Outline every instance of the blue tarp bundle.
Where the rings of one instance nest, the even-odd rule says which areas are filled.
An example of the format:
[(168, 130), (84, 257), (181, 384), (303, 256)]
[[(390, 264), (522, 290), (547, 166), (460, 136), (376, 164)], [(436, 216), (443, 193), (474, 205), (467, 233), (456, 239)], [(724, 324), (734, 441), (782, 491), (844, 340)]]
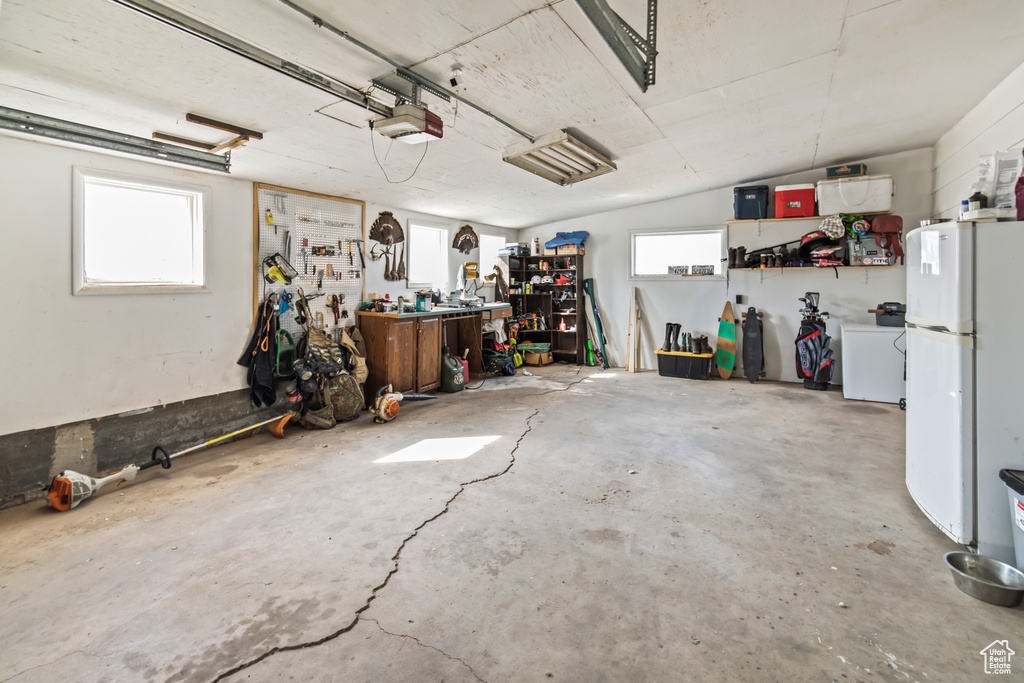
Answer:
[(569, 245), (582, 246), (589, 235), (587, 231), (576, 231), (574, 232), (557, 232), (555, 238), (545, 243), (545, 248), (551, 249), (556, 247)]

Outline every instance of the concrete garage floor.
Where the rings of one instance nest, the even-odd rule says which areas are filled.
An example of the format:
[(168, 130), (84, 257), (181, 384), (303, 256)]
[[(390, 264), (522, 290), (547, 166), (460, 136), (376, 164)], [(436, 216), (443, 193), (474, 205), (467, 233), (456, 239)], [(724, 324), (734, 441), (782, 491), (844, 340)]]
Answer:
[(367, 416), (324, 433), (290, 428), (284, 441), (263, 434), (178, 460), (172, 470), (148, 469), (136, 483), (103, 493), (68, 513), (53, 512), (38, 502), (0, 512), (0, 681), (705, 681), (947, 681), (984, 676), (980, 650), (999, 638), (1020, 652), (1021, 610), (989, 606), (957, 591), (941, 557), (954, 546), (918, 512), (903, 485), (903, 415), (895, 406), (845, 401), (840, 391), (810, 392), (795, 384), (685, 380), (558, 366), (527, 376), (489, 380), (482, 390), (404, 406), (395, 423), (375, 426)]

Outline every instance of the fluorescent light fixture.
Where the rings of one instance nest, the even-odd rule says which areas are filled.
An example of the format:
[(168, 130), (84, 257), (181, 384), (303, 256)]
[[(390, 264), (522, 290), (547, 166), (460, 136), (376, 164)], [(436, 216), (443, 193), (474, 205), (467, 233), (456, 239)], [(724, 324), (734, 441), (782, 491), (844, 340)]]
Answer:
[(564, 186), (616, 170), (616, 165), (609, 159), (578, 140), (565, 131), (561, 130), (541, 136), (532, 142), (526, 141), (508, 146), (502, 155), (505, 161)]
[(426, 439), (374, 461), (377, 464), (467, 459), (485, 446), (497, 441), (501, 436), (492, 436)]

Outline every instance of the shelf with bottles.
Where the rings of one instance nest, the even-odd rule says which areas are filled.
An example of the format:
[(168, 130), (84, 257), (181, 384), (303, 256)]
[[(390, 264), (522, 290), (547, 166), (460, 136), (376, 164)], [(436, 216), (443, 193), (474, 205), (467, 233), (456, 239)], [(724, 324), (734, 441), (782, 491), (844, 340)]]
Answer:
[[(518, 333), (531, 341), (551, 340), (553, 346), (552, 351), (562, 360), (581, 365), (585, 362), (586, 327), (576, 315), (576, 311), (570, 312), (559, 309), (578, 309), (578, 301), (583, 295), (582, 291), (584, 259), (582, 255), (546, 255), (511, 257), (519, 267), (510, 269), (510, 299), (513, 303), (517, 318), (524, 314), (539, 313), (546, 317), (548, 330), (527, 330), (523, 324), (519, 326)], [(530, 282), (535, 276), (548, 277), (552, 280), (565, 280), (562, 282)], [(560, 330), (561, 322), (565, 322), (566, 330)], [(509, 323), (515, 323), (515, 317)]]

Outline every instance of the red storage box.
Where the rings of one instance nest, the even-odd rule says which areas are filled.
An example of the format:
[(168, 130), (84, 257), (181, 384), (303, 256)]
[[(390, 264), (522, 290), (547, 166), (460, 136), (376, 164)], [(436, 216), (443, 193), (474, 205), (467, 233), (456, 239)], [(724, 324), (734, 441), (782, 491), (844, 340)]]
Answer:
[(800, 184), (796, 185), (786, 185), (775, 187), (775, 218), (806, 217), (815, 216), (815, 184)]

